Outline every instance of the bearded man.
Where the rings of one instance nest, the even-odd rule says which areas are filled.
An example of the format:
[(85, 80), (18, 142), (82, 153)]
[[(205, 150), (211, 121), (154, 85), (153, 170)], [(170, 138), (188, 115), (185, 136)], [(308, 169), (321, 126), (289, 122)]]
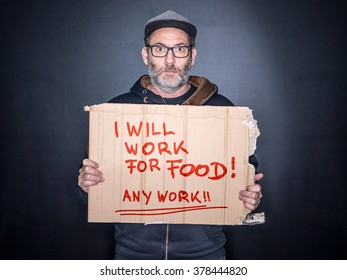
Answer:
[[(219, 94), (217, 86), (213, 84), (203, 77), (191, 76), (191, 69), (195, 62), (197, 52), (195, 46), (195, 40), (197, 31), (195, 26), (182, 16), (172, 11), (168, 11), (148, 21), (145, 30), (145, 44), (142, 50), (143, 61), (148, 67), (148, 74), (141, 77), (132, 87), (129, 92), (118, 96), (108, 102), (113, 103), (154, 104), (191, 105), (233, 106), (232, 102), (225, 97)], [(146, 225), (142, 224), (114, 223), (114, 235), (116, 243), (115, 259), (225, 259), (225, 246), (226, 239), (221, 226), (176, 224), (154, 224)], [(79, 189), (84, 200), (86, 200), (89, 187), (94, 187), (105, 180), (98, 164), (87, 158), (83, 160), (78, 180)], [(253, 211), (257, 208), (262, 197), (260, 184), (249, 185), (245, 190), (240, 192), (239, 199), (244, 202), (245, 207)], [(249, 161), (257, 167), (257, 161), (253, 155)], [(259, 181), (264, 174), (256, 174), (255, 180)]]

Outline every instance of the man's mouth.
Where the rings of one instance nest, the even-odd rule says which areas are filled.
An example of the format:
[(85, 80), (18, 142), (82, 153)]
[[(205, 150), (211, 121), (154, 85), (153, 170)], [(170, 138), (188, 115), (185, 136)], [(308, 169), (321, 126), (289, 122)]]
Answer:
[(170, 67), (172, 68), (165, 68), (163, 71), (163, 73), (174, 74), (178, 72), (176, 68)]
[(169, 74), (175, 74), (178, 72), (174, 70), (167, 70), (169, 71), (165, 71), (162, 73)]

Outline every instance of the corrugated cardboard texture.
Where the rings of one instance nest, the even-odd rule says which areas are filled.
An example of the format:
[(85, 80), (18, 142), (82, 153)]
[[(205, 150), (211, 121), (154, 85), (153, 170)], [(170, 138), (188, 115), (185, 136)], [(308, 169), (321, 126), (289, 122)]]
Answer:
[(89, 158), (99, 163), (106, 181), (89, 189), (88, 222), (166, 223), (211, 224), (220, 224), (233, 225), (240, 224), (249, 212), (238, 198), (238, 192), (254, 182), (254, 167), (248, 163), (248, 156), (254, 153), (257, 137), (259, 133), (256, 123), (249, 108), (244, 107), (183, 106), (161, 105), (102, 104), (84, 108), (90, 112)]

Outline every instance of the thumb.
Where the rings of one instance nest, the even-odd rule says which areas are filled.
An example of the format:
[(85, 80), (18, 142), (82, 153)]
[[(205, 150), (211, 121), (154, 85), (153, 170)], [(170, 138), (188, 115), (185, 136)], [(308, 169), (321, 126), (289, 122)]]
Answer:
[(264, 174), (263, 173), (262, 173), (255, 174), (255, 178), (254, 176), (255, 181), (260, 181), (264, 176)]

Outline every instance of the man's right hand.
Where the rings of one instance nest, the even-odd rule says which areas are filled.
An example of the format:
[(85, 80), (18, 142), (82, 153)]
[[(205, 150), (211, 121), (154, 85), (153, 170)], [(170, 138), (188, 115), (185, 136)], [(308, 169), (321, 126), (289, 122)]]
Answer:
[(90, 186), (94, 186), (100, 183), (100, 182), (104, 182), (105, 180), (101, 171), (98, 170), (99, 166), (96, 162), (86, 158), (86, 159), (83, 160), (82, 165), (84, 165), (80, 168), (79, 172), (78, 181), (78, 186), (84, 191), (88, 193), (89, 189)]

